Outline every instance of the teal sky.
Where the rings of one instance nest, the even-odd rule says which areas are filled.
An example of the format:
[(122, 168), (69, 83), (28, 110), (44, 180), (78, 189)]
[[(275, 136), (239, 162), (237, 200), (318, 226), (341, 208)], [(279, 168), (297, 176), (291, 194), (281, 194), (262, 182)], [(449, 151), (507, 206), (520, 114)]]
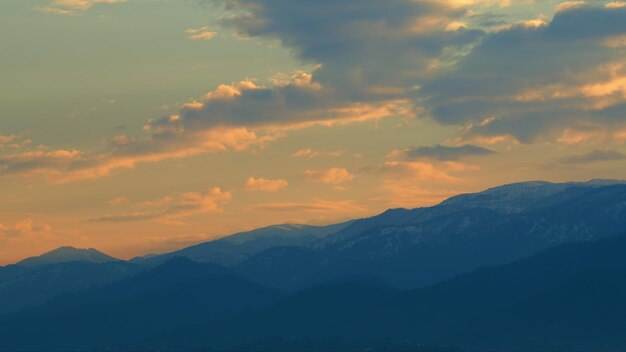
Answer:
[(375, 214), (388, 208), (432, 205), (455, 194), (523, 180), (576, 181), (597, 178), (623, 178), (626, 168), (626, 6), (621, 1), (410, 1), (380, 2), (372, 0), (304, 2), (281, 0), (203, 1), (133, 0), (7, 0), (0, 2), (0, 222), (0, 264), (62, 245), (99, 248), (124, 258), (173, 249), (237, 231), (275, 223), (294, 222), (323, 224)]

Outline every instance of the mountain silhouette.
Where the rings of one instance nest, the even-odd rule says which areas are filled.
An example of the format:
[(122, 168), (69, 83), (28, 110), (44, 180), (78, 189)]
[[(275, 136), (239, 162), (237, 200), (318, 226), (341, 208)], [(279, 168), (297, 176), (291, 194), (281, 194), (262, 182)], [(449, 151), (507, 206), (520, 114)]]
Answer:
[(122, 345), (156, 333), (162, 330), (229, 316), (247, 310), (267, 305), (282, 297), (281, 292), (258, 285), (238, 277), (226, 269), (213, 265), (196, 263), (182, 258), (175, 258), (160, 266), (104, 287), (57, 298), (44, 305), (23, 311), (0, 322), (0, 350), (29, 349), (67, 349)]
[(119, 261), (103, 263), (92, 263), (83, 261), (31, 266), (12, 265), (0, 268), (0, 315), (16, 312), (27, 307), (41, 304), (60, 295), (77, 292), (87, 289), (101, 286), (115, 282), (132, 275), (139, 273), (143, 268), (135, 264)]
[(184, 257), (199, 262), (204, 262), (230, 266), (241, 262), (258, 253), (270, 248), (283, 246), (300, 247), (307, 246), (319, 240), (348, 226), (351, 222), (325, 226), (318, 226), (294, 224), (287, 224), (275, 225), (235, 234), (168, 253), (135, 258), (131, 261), (144, 265), (155, 265), (176, 257)]
[(323, 340), (338, 337), (349, 340), (390, 341), (409, 341), (424, 345), (452, 345), (473, 349), (507, 350), (526, 349), (563, 350), (575, 347), (591, 349), (622, 349), (626, 347), (626, 336), (621, 332), (626, 320), (626, 304), (623, 299), (626, 289), (626, 261), (623, 254), (626, 249), (626, 235), (597, 241), (562, 245), (539, 253), (529, 258), (505, 265), (479, 269), (422, 289), (412, 290), (398, 290), (369, 283), (347, 281), (321, 285), (301, 291), (276, 304), (225, 322), (212, 322), (165, 332), (150, 341), (151, 345), (185, 348), (237, 349), (232, 343), (245, 345), (268, 340)]
[(300, 289), (341, 276), (361, 274), (372, 274), (400, 288), (419, 288), (485, 266), (500, 265), (529, 256), (542, 250), (565, 243), (594, 240), (618, 235), (626, 226), (626, 184), (616, 181), (593, 181), (585, 183), (562, 183), (530, 182), (499, 187), (475, 194), (457, 196), (432, 207), (412, 209), (392, 209), (374, 217), (357, 220), (345, 228), (307, 247), (274, 247), (259, 253), (232, 267), (242, 275), (267, 285), (292, 290)]
[(38, 256), (25, 259), (15, 264), (21, 266), (35, 266), (53, 264), (71, 262), (105, 263), (119, 261), (119, 259), (114, 258), (92, 248), (84, 249), (79, 249), (69, 246), (64, 246)]
[(626, 251), (626, 184), (620, 181), (594, 180), (583, 183), (526, 182), (497, 187), (478, 193), (455, 196), (436, 206), (412, 209), (392, 209), (372, 217), (324, 227), (278, 225), (242, 233), (162, 255), (120, 261), (96, 251), (65, 248), (0, 269), (0, 350), (98, 349), (147, 350), (305, 350), (313, 347), (317, 350), (423, 350), (430, 345), (435, 350), (448, 350), (454, 346), (475, 350), (514, 350), (625, 349), (626, 339), (619, 329), (626, 324), (626, 262), (623, 255)]

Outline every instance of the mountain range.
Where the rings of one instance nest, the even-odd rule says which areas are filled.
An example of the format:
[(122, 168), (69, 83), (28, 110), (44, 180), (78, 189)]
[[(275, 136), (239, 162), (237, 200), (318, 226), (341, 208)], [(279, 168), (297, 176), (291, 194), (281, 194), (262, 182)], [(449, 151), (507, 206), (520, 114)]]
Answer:
[(0, 267), (0, 350), (96, 349), (147, 350), (161, 349), (262, 350), (338, 350), (454, 350), (455, 346), (472, 349), (626, 349), (620, 328), (626, 321), (626, 258), (626, 182), (594, 179), (583, 183), (526, 182), (497, 187), (478, 193), (455, 196), (435, 206), (412, 209), (392, 209), (373, 217), (327, 226), (283, 224), (240, 233), (173, 252), (121, 261), (93, 249), (66, 247), (4, 267)]
[(275, 247), (307, 247), (331, 234), (339, 231), (348, 226), (350, 222), (325, 226), (317, 226), (294, 224), (286, 224), (270, 226), (245, 232), (241, 232), (212, 241), (203, 243), (165, 254), (134, 258), (130, 261), (146, 265), (156, 265), (176, 257), (183, 257), (200, 262), (208, 262), (228, 266), (238, 264), (267, 249)]
[(138, 265), (112, 258), (94, 249), (78, 249), (71, 247), (63, 247), (37, 257), (29, 258), (12, 265), (0, 267), (0, 314), (16, 312), (26, 307), (41, 304), (57, 296), (111, 283), (140, 272), (143, 268)]
[(268, 285), (289, 289), (299, 289), (337, 277), (359, 274), (372, 274), (400, 288), (418, 288), (484, 266), (503, 264), (531, 255), (549, 247), (570, 242), (594, 240), (619, 235), (626, 227), (626, 184), (619, 182), (594, 181), (586, 183), (557, 184), (542, 182), (521, 183), (494, 188), (484, 192), (453, 197), (433, 207), (410, 209), (393, 209), (373, 217), (354, 221), (347, 227), (307, 247), (276, 247), (266, 250), (235, 266), (235, 270), (244, 276)]
[(306, 289), (264, 309), (237, 317), (226, 322), (211, 322), (162, 333), (152, 341), (154, 346), (180, 346), (181, 341), (189, 341), (185, 348), (222, 347), (229, 346), (230, 341), (245, 343), (269, 338), (312, 339), (329, 339), (336, 335), (354, 341), (365, 339), (374, 340), (418, 341), (430, 345), (455, 345), (478, 350), (568, 350), (574, 347), (580, 350), (597, 349), (618, 349), (626, 347), (626, 335), (622, 332), (626, 322), (626, 260), (623, 255), (626, 250), (626, 235), (592, 242), (582, 242), (554, 247), (528, 258), (505, 265), (479, 269), (422, 289), (400, 290), (378, 283), (356, 279), (347, 279)]

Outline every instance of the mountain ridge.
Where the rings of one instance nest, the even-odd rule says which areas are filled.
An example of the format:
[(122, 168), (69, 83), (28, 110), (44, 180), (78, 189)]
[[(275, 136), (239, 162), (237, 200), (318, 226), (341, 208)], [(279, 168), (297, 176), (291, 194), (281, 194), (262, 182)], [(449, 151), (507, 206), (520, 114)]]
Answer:
[(94, 248), (89, 248), (81, 249), (71, 246), (63, 246), (40, 255), (24, 259), (16, 263), (15, 265), (24, 266), (38, 266), (42, 265), (64, 263), (78, 261), (96, 263), (102, 263), (120, 261), (119, 259), (112, 257)]

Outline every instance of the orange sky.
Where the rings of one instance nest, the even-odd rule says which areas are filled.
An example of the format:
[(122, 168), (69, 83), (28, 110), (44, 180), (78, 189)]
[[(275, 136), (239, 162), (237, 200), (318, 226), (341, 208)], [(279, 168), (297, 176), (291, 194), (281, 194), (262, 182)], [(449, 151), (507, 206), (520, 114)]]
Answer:
[(171, 250), (254, 227), (290, 222), (324, 224), (373, 215), (390, 208), (429, 206), (457, 193), (477, 191), (501, 184), (527, 180), (580, 181), (595, 178), (622, 178), (626, 171), (626, 7), (623, 2), (493, 1), (346, 1), (339, 4), (290, 2), (273, 7), (265, 0), (232, 1), (229, 7), (193, 2), (132, 0), (108, 1), (11, 0), (0, 3), (0, 29), (4, 34), (2, 63), (5, 77), (0, 83), (0, 265), (64, 245), (94, 247), (121, 258)]

